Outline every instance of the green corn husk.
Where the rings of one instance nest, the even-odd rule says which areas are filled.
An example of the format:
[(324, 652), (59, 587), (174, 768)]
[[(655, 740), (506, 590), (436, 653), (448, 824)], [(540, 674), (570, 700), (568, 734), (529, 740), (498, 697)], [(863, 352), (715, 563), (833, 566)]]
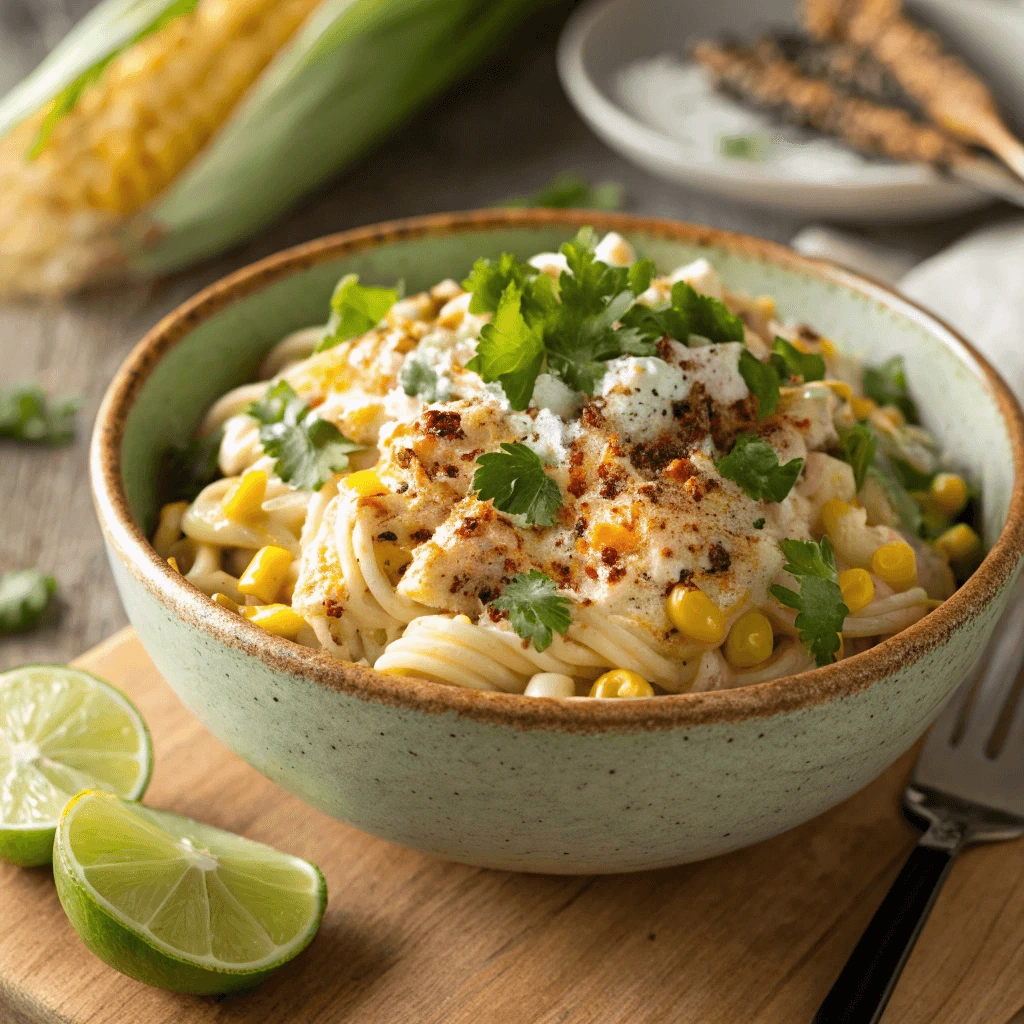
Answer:
[(524, 16), (549, 0), (322, 0), (278, 51), (199, 152), (154, 195), (135, 209), (123, 192), (100, 191), (79, 210), (64, 197), (54, 205), (37, 184), (47, 174), (73, 192), (93, 153), (68, 155), (68, 138), (88, 125), (90, 89), (114, 89), (123, 65), (137, 48), (155, 44), (164, 24), (179, 17), (200, 17), (208, 0), (199, 0), (199, 10), (184, 0), (106, 0), (74, 29), (52, 54), (0, 103), (0, 185), (15, 201), (0, 213), (0, 288), (15, 292), (63, 292), (103, 278), (163, 274), (194, 263), (245, 239), (278, 217), (306, 193), (324, 183), (483, 58)]

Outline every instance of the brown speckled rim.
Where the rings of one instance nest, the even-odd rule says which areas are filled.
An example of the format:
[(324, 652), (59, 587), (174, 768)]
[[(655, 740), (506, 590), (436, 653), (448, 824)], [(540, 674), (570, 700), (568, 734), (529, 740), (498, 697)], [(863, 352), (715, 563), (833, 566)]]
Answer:
[[(1024, 555), (1024, 414), (1008, 387), (983, 357), (945, 323), (883, 285), (825, 261), (801, 256), (783, 245), (735, 233), (667, 220), (579, 210), (491, 210), (414, 218), (344, 232), (291, 248), (236, 272), (200, 292), (158, 323), (137, 345), (113, 379), (98, 413), (91, 448), (91, 476), (97, 513), (108, 543), (129, 572), (160, 602), (192, 626), (278, 670), (362, 699), (430, 714), (449, 712), (494, 725), (568, 732), (630, 732), (738, 722), (816, 706), (852, 695), (944, 644), (1004, 589)], [(950, 599), (920, 621), (873, 648), (840, 663), (761, 684), (717, 692), (671, 695), (635, 701), (587, 701), (539, 698), (469, 690), (412, 678), (392, 676), (340, 661), (276, 637), (216, 605), (160, 559), (132, 518), (121, 476), (121, 449), (126, 421), (141, 390), (157, 363), (195, 327), (236, 301), (314, 265), (408, 239), (514, 228), (556, 225), (577, 228), (583, 225), (716, 248), (838, 285), (872, 299), (920, 325), (949, 348), (985, 384), (1004, 421), (1013, 452), (1014, 482), (1007, 522), (979, 569)]]

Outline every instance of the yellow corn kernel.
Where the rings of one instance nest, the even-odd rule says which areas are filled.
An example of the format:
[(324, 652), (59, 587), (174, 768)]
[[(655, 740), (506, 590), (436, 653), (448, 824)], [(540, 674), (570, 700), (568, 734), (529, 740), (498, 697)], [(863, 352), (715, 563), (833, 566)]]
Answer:
[(773, 653), (774, 639), (771, 623), (761, 612), (749, 611), (740, 616), (730, 630), (725, 646), (725, 656), (730, 665), (736, 668), (750, 668), (764, 662)]
[(222, 509), (226, 517), (233, 520), (244, 522), (255, 518), (262, 513), (262, 506), (266, 492), (268, 477), (266, 471), (250, 469), (232, 486), (222, 500)]
[(667, 613), (670, 620), (677, 629), (691, 639), (702, 644), (720, 644), (726, 635), (726, 620), (724, 614), (702, 591), (677, 584), (671, 592), (667, 600)]
[(917, 571), (915, 551), (904, 541), (896, 541), (882, 545), (872, 554), (871, 571), (896, 591), (904, 591), (917, 584)]
[(772, 319), (777, 314), (777, 305), (775, 299), (765, 294), (757, 297), (753, 301), (753, 305), (757, 313), (765, 319)]
[(963, 562), (975, 559), (982, 553), (982, 541), (974, 529), (967, 524), (961, 523), (953, 526), (940, 535), (934, 543), (935, 548), (945, 555), (952, 562)]
[(305, 625), (305, 620), (289, 606), (282, 604), (268, 604), (253, 606), (245, 606), (240, 609), (242, 615), (254, 624), (274, 635), (287, 639), (294, 639)]
[(933, 479), (929, 491), (931, 498), (941, 511), (951, 516), (958, 514), (966, 505), (968, 498), (968, 490), (967, 485), (963, 478), (956, 474), (950, 473), (939, 473)]
[(237, 613), (240, 611), (240, 606), (227, 595), (218, 592), (212, 595), (212, 600), (220, 606), (230, 611)]
[(800, 352), (807, 355), (811, 350), (807, 342), (799, 338), (795, 338), (790, 341), (790, 344)]
[(177, 573), (182, 574), (176, 558), (172, 555), (167, 558), (167, 563), (173, 571)]
[(293, 560), (292, 553), (283, 548), (271, 545), (259, 549), (253, 557), (239, 580), (238, 590), (243, 594), (255, 597), (262, 602), (268, 604), (274, 600), (284, 583)]
[(832, 341), (826, 338), (822, 338), (820, 344), (821, 354), (827, 359), (835, 358), (838, 354), (838, 348)]
[(375, 558), (380, 569), (393, 585), (397, 583), (400, 578), (402, 569), (411, 562), (413, 553), (393, 542), (380, 542), (374, 545)]
[(843, 599), (850, 613), (854, 614), (869, 605), (874, 598), (874, 585), (870, 574), (867, 570), (860, 568), (853, 568), (840, 573), (838, 579)]
[(636, 548), (640, 541), (637, 534), (626, 527), (612, 523), (596, 523), (592, 529), (591, 534), (591, 545), (597, 552), (609, 547), (620, 553), (628, 552)]
[(604, 673), (595, 680), (589, 692), (589, 697), (604, 698), (631, 698), (650, 697), (654, 696), (654, 691), (650, 684), (637, 673), (630, 670), (616, 669)]
[(858, 421), (867, 419), (877, 407), (877, 403), (872, 398), (854, 396), (849, 401), (854, 416)]
[(834, 534), (842, 517), (848, 514), (852, 509), (851, 505), (838, 498), (831, 498), (822, 505), (819, 513), (821, 521), (827, 533)]
[(375, 470), (369, 469), (353, 472), (343, 478), (342, 483), (353, 491), (360, 497), (367, 497), (389, 493), (380, 480)]
[(828, 379), (821, 382), (826, 386), (830, 388), (837, 396), (840, 399), (844, 401), (851, 401), (853, 397), (852, 389), (849, 384), (843, 381), (835, 379)]

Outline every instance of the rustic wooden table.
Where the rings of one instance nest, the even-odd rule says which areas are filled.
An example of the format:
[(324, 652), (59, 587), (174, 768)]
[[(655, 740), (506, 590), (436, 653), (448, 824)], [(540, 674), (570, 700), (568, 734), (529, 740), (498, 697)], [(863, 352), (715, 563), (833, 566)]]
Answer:
[[(63, 303), (0, 307), (0, 385), (34, 377), (53, 393), (79, 393), (85, 397), (75, 444), (54, 451), (0, 443), (0, 570), (34, 566), (53, 573), (60, 583), (60, 600), (39, 629), (22, 637), (0, 638), (0, 669), (28, 661), (67, 661), (121, 627), (126, 621), (107, 568), (88, 490), (87, 453), (92, 421), (106, 385), (128, 351), (160, 317), (198, 289), (235, 268), (288, 245), (345, 228), (406, 215), (487, 206), (540, 187), (556, 172), (575, 169), (594, 181), (611, 179), (625, 183), (629, 211), (699, 222), (786, 241), (803, 225), (792, 217), (736, 205), (656, 180), (621, 159), (594, 137), (564, 97), (554, 67), (555, 43), (570, 4), (559, 5), (533, 18), (488, 66), (418, 116), (392, 139), (350, 169), (344, 177), (271, 230), (237, 251), (165, 282), (82, 297)], [(923, 226), (899, 227), (873, 232), (873, 236), (924, 256), (1001, 210), (996, 206), (979, 215)], [(0, 57), (10, 50), (0, 9)], [(89, 0), (78, 0), (71, 8), (89, 6)]]

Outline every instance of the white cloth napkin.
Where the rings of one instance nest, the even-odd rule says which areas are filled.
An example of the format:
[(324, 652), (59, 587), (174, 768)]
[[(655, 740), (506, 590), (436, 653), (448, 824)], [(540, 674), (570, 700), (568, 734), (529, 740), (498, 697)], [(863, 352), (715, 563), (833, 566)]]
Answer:
[(983, 353), (1008, 382), (1020, 399), (1024, 402), (1024, 218), (1015, 219), (971, 234), (938, 254), (914, 266), (906, 253), (894, 253), (828, 229), (807, 228), (792, 239), (794, 248), (809, 255), (831, 258), (846, 266), (894, 284), (910, 298), (942, 317)]

